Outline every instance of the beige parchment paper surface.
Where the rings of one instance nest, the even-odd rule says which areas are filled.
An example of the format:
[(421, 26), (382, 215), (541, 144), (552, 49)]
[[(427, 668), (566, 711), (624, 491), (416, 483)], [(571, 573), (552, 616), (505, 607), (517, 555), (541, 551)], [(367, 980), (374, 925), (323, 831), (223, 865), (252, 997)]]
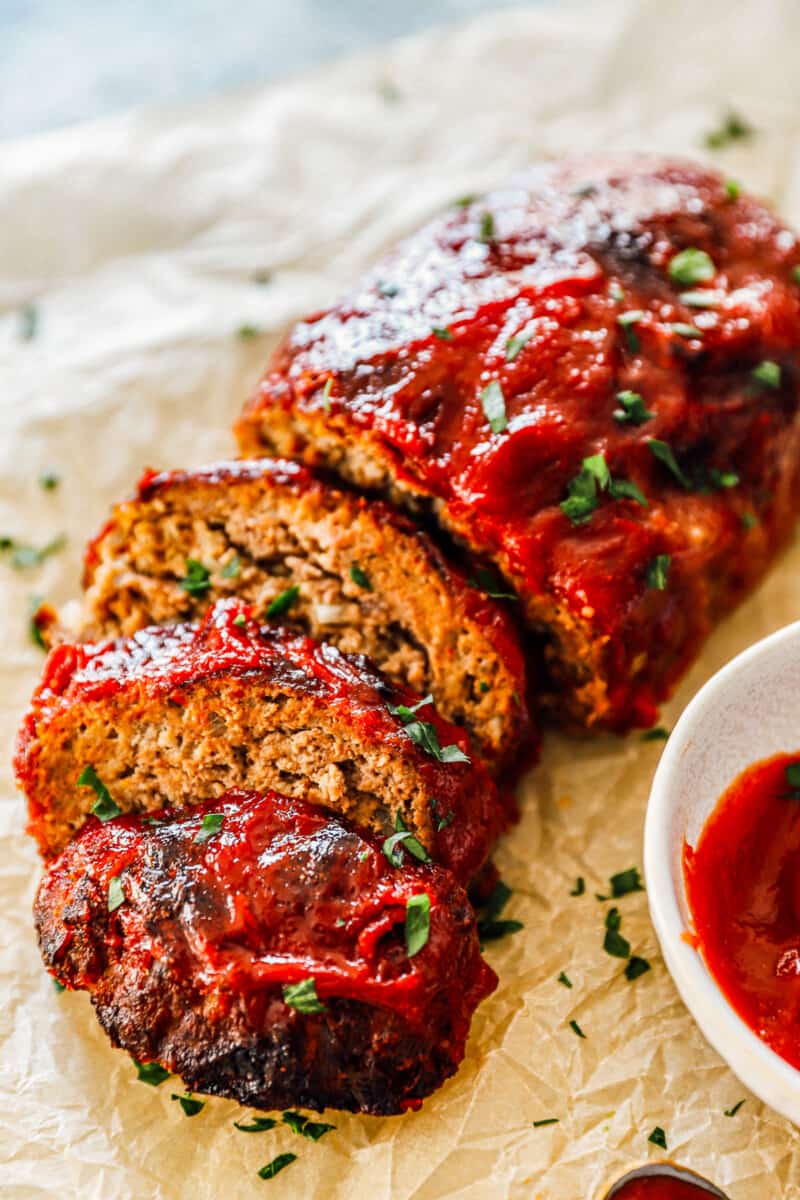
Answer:
[[(507, 914), (525, 921), (525, 931), (488, 949), (501, 986), (479, 1012), (462, 1071), (415, 1115), (386, 1121), (334, 1115), (337, 1130), (315, 1145), (283, 1129), (252, 1136), (232, 1129), (240, 1109), (216, 1100), (190, 1120), (170, 1098), (170, 1083), (154, 1090), (138, 1082), (126, 1056), (107, 1045), (82, 994), (56, 994), (40, 966), (29, 912), (39, 870), (8, 765), (16, 726), (42, 660), (26, 637), (27, 605), (34, 592), (60, 604), (76, 593), (81, 545), (146, 466), (192, 465), (233, 451), (229, 423), (285, 323), (326, 303), (390, 242), (460, 194), (497, 183), (533, 157), (572, 150), (655, 149), (703, 155), (703, 135), (732, 104), (756, 126), (758, 136), (715, 155), (718, 162), (800, 224), (800, 7), (795, 0), (671, 0), (667, 3), (621, 1), (500, 13), (454, 31), (439, 31), (303, 78), (184, 110), (130, 116), (0, 147), (0, 531), (40, 544), (64, 531), (69, 545), (39, 569), (20, 573), (0, 563), (0, 1191), (11, 1200), (57, 1196), (96, 1200), (202, 1200), (270, 1194), (314, 1200), (592, 1200), (622, 1170), (659, 1155), (647, 1135), (660, 1124), (675, 1158), (711, 1175), (737, 1200), (800, 1197), (800, 1140), (796, 1131), (748, 1095), (697, 1031), (664, 970), (641, 893), (622, 899), (623, 933), (654, 969), (632, 984), (602, 948), (605, 906), (594, 899), (612, 873), (640, 863), (644, 809), (660, 748), (635, 738), (582, 743), (548, 736), (541, 766), (525, 783), (523, 820), (499, 851), (499, 866), (515, 893)], [(669, 726), (704, 679), (742, 648), (800, 615), (800, 548), (794, 548), (750, 602), (720, 628), (663, 716)], [(299, 1159), (272, 1182), (260, 1182), (255, 1171), (279, 1152), (292, 1150)], [(17, 309), (31, 300), (39, 307), (38, 335), (21, 342)], [(59, 489), (44, 493), (36, 479), (50, 467), (63, 476)], [(578, 874), (587, 879), (584, 897), (568, 895)], [(248, 341), (236, 336), (243, 324), (263, 332)], [(574, 981), (570, 991), (556, 981), (561, 970)], [(560, 1123), (533, 1129), (532, 1121), (550, 1117)], [(723, 1111), (747, 1097), (735, 1119)], [(586, 1040), (569, 1030), (578, 1019)]]

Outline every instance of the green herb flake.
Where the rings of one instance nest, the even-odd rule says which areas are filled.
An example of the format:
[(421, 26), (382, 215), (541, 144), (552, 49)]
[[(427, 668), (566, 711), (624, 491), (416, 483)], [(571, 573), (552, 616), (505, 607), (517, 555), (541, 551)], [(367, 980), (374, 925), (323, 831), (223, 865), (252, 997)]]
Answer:
[(609, 286), (609, 296), (613, 301), (618, 303), (624, 301), (624, 291), (618, 282), (614, 281)]
[(477, 194), (472, 193), (466, 194), (459, 197), (453, 202), (454, 206), (462, 208), (466, 208), (472, 205), (478, 197)]
[(330, 413), (331, 409), (330, 399), (333, 386), (333, 377), (328, 377), (324, 386), (322, 396), (324, 412)]
[(283, 985), (282, 991), (284, 1002), (290, 1007), (301, 1013), (319, 1013), (325, 1011), (325, 1006), (318, 997), (316, 989), (316, 983), (313, 977), (308, 977), (296, 983)]
[(615, 499), (628, 499), (633, 501), (643, 507), (647, 506), (647, 499), (635, 483), (628, 480), (612, 478), (609, 482), (608, 487), (608, 494)]
[(505, 357), (507, 362), (511, 362), (515, 361), (521, 351), (533, 337), (534, 330), (530, 330), (521, 332), (508, 340), (505, 345)]
[(251, 324), (242, 324), (237, 331), (237, 335), (240, 340), (247, 341), (254, 339), (261, 335), (261, 330), (257, 327)]
[(124, 903), (126, 899), (119, 876), (112, 876), (109, 880), (107, 902), (108, 912), (113, 913)]
[(679, 252), (670, 260), (668, 268), (669, 275), (675, 282), (684, 287), (691, 287), (697, 284), (710, 282), (716, 274), (716, 268), (712, 259), (706, 252), (694, 247), (689, 247)]
[(238, 555), (234, 554), (221, 570), (221, 576), (226, 579), (234, 579), (238, 578), (241, 572), (241, 563)]
[(645, 891), (638, 868), (633, 867), (611, 876), (609, 880), (612, 898), (619, 898), (632, 893)]
[(784, 778), (789, 791), (782, 794), (782, 798), (800, 799), (800, 762), (795, 762), (786, 766), (784, 770)]
[(259, 286), (267, 286), (272, 282), (273, 272), (265, 268), (255, 272), (252, 277), (252, 281)]
[(631, 957), (626, 965), (624, 973), (627, 980), (632, 982), (646, 973), (651, 970), (651, 965), (648, 960), (635, 955)]
[(729, 1109), (724, 1110), (724, 1115), (730, 1118), (734, 1117), (746, 1102), (746, 1099), (742, 1099)]
[(573, 1019), (569, 1021), (569, 1026), (572, 1030), (578, 1037), (582, 1039), (586, 1039), (586, 1035), (581, 1028), (577, 1021)]
[(660, 1127), (656, 1126), (648, 1137), (648, 1142), (653, 1144), (665, 1150), (667, 1149), (667, 1142), (664, 1130)]
[(721, 149), (733, 142), (750, 138), (754, 132), (753, 127), (735, 111), (731, 110), (723, 117), (718, 126), (707, 133), (704, 138), (705, 145), (710, 149)]
[(93, 766), (87, 765), (81, 771), (76, 782), (78, 787), (89, 787), (95, 792), (97, 799), (91, 810), (92, 814), (96, 816), (103, 823), (119, 815), (122, 811), (115, 802), (106, 786), (102, 783)]
[(273, 1129), (278, 1123), (276, 1119), (269, 1117), (254, 1116), (250, 1123), (234, 1122), (234, 1127), (241, 1132), (250, 1133), (266, 1132)]
[(21, 570), (42, 565), (47, 559), (62, 549), (66, 544), (66, 535), (59, 535), (41, 547), (37, 547), (30, 544), (21, 543), (10, 537), (0, 537), (0, 554), (6, 553), (10, 554), (10, 564), (16, 570)]
[(29, 604), (29, 612), (28, 633), (31, 642), (39, 648), (46, 651), (48, 648), (42, 632), (42, 628), (40, 622), (40, 611), (43, 601), (41, 596), (36, 595), (31, 597)]
[(298, 1112), (290, 1110), (282, 1113), (282, 1120), (293, 1132), (314, 1141), (318, 1141), (328, 1132), (335, 1129), (336, 1125), (319, 1122), (313, 1122), (306, 1116)]
[(39, 486), (45, 491), (52, 491), (58, 488), (61, 481), (60, 475), (56, 472), (51, 470), (42, 473), (38, 478)]
[(738, 199), (741, 193), (741, 185), (735, 180), (729, 177), (724, 184), (724, 188), (726, 196), (729, 200), (734, 201)]
[(685, 291), (680, 294), (680, 299), (683, 304), (688, 307), (704, 309), (717, 307), (720, 301), (720, 293), (710, 289), (695, 290)]
[(567, 988), (572, 990), (573, 986), (571, 981), (564, 971), (562, 971), (557, 978), (557, 981)]
[(406, 904), (405, 931), (405, 941), (408, 958), (414, 957), (426, 946), (429, 939), (430, 925), (430, 897), (425, 891), (409, 897)]
[(435, 728), (431, 723), (420, 720), (415, 716), (419, 709), (432, 703), (433, 697), (429, 694), (413, 706), (389, 706), (389, 712), (400, 719), (406, 734), (413, 743), (438, 761), (445, 763), (469, 763), (471, 759), (455, 744), (442, 747)]
[(652, 419), (655, 414), (646, 408), (643, 398), (640, 394), (629, 390), (624, 390), (617, 393), (616, 399), (621, 407), (614, 410), (613, 415), (614, 420), (621, 424), (641, 425)]
[(726, 471), (715, 468), (710, 468), (708, 472), (708, 480), (711, 487), (716, 490), (730, 489), (738, 486), (740, 479), (739, 475), (735, 472), (730, 470)]
[(532, 1122), (532, 1127), (537, 1128), (551, 1125), (559, 1122), (560, 1118), (545, 1118)]
[(703, 331), (691, 324), (682, 322), (678, 322), (671, 325), (672, 332), (677, 336), (687, 340), (696, 339), (702, 339), (704, 335)]
[(247, 619), (244, 613), (240, 613), (233, 619), (233, 625), (239, 628), (246, 628), (247, 623)]
[(270, 1162), (261, 1168), (257, 1173), (258, 1177), (265, 1180), (274, 1178), (277, 1174), (296, 1160), (297, 1156), (289, 1151), (278, 1155)]
[(138, 1080), (150, 1086), (157, 1087), (172, 1075), (170, 1072), (157, 1062), (142, 1063), (132, 1056), (132, 1060), (136, 1068)]
[(487, 211), (481, 215), (479, 227), (478, 241), (485, 244), (489, 243), (495, 238), (495, 224), (493, 214)]
[(764, 360), (753, 369), (751, 374), (754, 380), (766, 387), (776, 389), (780, 387), (781, 383), (781, 367), (777, 362), (770, 360)]
[(664, 465), (678, 482), (687, 490), (691, 488), (690, 481), (679, 465), (671, 448), (666, 442), (656, 439), (650, 438), (647, 442), (648, 447), (655, 458)]
[(568, 484), (568, 498), (560, 503), (560, 508), (573, 525), (584, 524), (591, 516), (598, 504), (598, 490), (604, 490), (610, 480), (610, 473), (603, 455), (595, 455), (583, 459), (580, 472)]
[(800, 263), (792, 268), (792, 278), (795, 283), (800, 284)]
[(646, 582), (648, 588), (662, 591), (666, 589), (669, 570), (671, 562), (671, 556), (667, 554), (659, 554), (649, 563), (646, 569)]
[(605, 923), (606, 929), (603, 946), (604, 951), (612, 956), (627, 959), (630, 955), (630, 943), (620, 934), (621, 916), (617, 908), (613, 908), (606, 914)]
[(54, 989), (57, 993), (61, 993), (67, 990), (65, 985), (61, 981), (54, 977), (51, 977), (51, 982)]
[(431, 332), (434, 337), (442, 341), (452, 342), (454, 340), (452, 332), (448, 327), (433, 327)]
[(443, 814), (440, 813), (436, 798), (431, 797), (429, 801), (434, 822), (437, 832), (441, 831), (451, 824), (454, 819), (455, 815), (453, 811)]
[(617, 317), (617, 321), (622, 329), (628, 349), (632, 353), (637, 353), (640, 348), (640, 341), (636, 327), (640, 321), (644, 319), (646, 315), (643, 310), (629, 310), (622, 313)]
[(490, 685), (485, 681), (480, 681), (479, 685), (479, 692), (484, 695), (490, 691)]
[(204, 596), (211, 586), (209, 569), (196, 559), (188, 558), (186, 562), (186, 575), (178, 581), (183, 590), (193, 596)]
[(351, 564), (349, 571), (349, 576), (353, 583), (357, 586), (367, 591), (373, 591), (372, 585), (370, 579), (361, 567), (357, 564)]
[(508, 423), (507, 418), (504, 393), (500, 384), (497, 380), (493, 380), (481, 391), (480, 396), (481, 405), (492, 432), (496, 434), (503, 432), (507, 427)]
[(747, 531), (749, 531), (755, 528), (760, 524), (759, 519), (755, 513), (748, 511), (742, 513), (740, 518), (742, 527)]
[(189, 1093), (184, 1095), (180, 1095), (173, 1093), (170, 1098), (174, 1101), (178, 1101), (184, 1113), (188, 1117), (192, 1117), (198, 1115), (205, 1106), (206, 1101), (198, 1100)]
[(202, 819), (201, 826), (196, 835), (194, 841), (199, 844), (203, 844), (207, 842), (221, 831), (224, 821), (224, 814), (220, 813), (205, 813)]
[(670, 733), (664, 726), (657, 726), (645, 731), (641, 735), (641, 741), (646, 742), (664, 741), (668, 740)]
[(407, 828), (401, 816), (398, 812), (395, 823), (395, 832), (384, 840), (382, 847), (382, 851), (392, 866), (397, 868), (402, 867), (404, 860), (404, 850), (419, 861), (427, 863), (431, 861), (428, 852), (422, 844)]
[(519, 931), (524, 927), (522, 922), (512, 919), (499, 919), (513, 892), (502, 880), (498, 880), (478, 914), (477, 929), (481, 946), (488, 942), (498, 940), (508, 935)]
[(300, 586), (294, 585), (281, 592), (271, 601), (266, 610), (266, 618), (273, 618), (283, 616), (294, 605), (298, 598), (300, 593)]
[(474, 575), (467, 580), (469, 586), (484, 592), (490, 598), (500, 599), (519, 600), (515, 593), (504, 588), (503, 582), (498, 579), (490, 569), (477, 569)]
[(39, 325), (39, 311), (37, 306), (32, 303), (27, 303), (18, 312), (19, 330), (18, 336), (20, 340), (26, 342), (33, 340), (37, 336)]
[(575, 885), (569, 894), (575, 898), (584, 894), (586, 890), (584, 877), (577, 877)]

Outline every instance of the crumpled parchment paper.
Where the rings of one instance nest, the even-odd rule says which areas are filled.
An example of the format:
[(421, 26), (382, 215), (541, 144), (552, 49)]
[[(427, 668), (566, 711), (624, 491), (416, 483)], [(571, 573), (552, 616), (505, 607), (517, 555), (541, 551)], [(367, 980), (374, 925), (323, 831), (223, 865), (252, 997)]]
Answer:
[[(631, 984), (602, 948), (606, 904), (596, 900), (612, 873), (640, 864), (643, 815), (660, 745), (633, 738), (578, 743), (549, 735), (540, 768), (525, 782), (523, 820), (499, 851), (499, 866), (515, 893), (506, 914), (524, 920), (525, 930), (487, 949), (502, 984), (477, 1015), (465, 1066), (417, 1115), (384, 1120), (333, 1115), (337, 1130), (315, 1145), (284, 1128), (248, 1136), (233, 1129), (237, 1106), (214, 1100), (190, 1120), (171, 1099), (172, 1083), (153, 1089), (137, 1081), (128, 1057), (109, 1048), (82, 994), (57, 994), (39, 964), (29, 911), (39, 869), (8, 764), (16, 726), (40, 667), (41, 654), (26, 638), (28, 603), (34, 593), (60, 604), (77, 591), (81, 546), (146, 466), (190, 465), (233, 452), (229, 425), (285, 323), (326, 303), (389, 243), (460, 194), (497, 183), (528, 160), (569, 150), (640, 149), (707, 155), (702, 138), (732, 105), (758, 132), (710, 156), (800, 225), (800, 8), (794, 0), (648, 0), (502, 12), (457, 30), (438, 31), (304, 78), (187, 109), (125, 117), (0, 147), (0, 531), (39, 545), (66, 532), (68, 547), (38, 568), (19, 572), (0, 562), (0, 889), (0, 1193), (9, 1200), (56, 1196), (98, 1200), (247, 1197), (265, 1189), (289, 1198), (397, 1200), (595, 1200), (622, 1170), (661, 1155), (647, 1135), (661, 1125), (674, 1158), (709, 1174), (737, 1200), (800, 1197), (800, 1137), (744, 1090), (698, 1033), (662, 966), (642, 893), (619, 900), (623, 934), (654, 969)], [(743, 647), (800, 615), (800, 548), (794, 548), (746, 606), (720, 628), (663, 716), (669, 726), (704, 679)], [(257, 1179), (257, 1168), (287, 1150), (299, 1159), (268, 1184)], [(34, 338), (22, 341), (19, 308), (33, 301), (39, 316)], [(60, 487), (46, 493), (36, 480), (49, 468), (61, 474)], [(586, 878), (586, 894), (570, 896), (577, 875)], [(242, 325), (262, 331), (248, 340), (237, 335)], [(723, 1111), (747, 1097), (735, 1118)]]

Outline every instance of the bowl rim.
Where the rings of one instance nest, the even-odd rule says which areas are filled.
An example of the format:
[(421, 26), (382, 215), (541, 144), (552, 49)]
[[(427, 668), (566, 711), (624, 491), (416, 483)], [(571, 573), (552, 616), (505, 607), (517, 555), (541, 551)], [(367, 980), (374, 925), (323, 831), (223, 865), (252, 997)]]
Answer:
[(800, 1072), (762, 1041), (736, 1011), (709, 970), (701, 954), (682, 937), (687, 929), (673, 872), (672, 815), (677, 790), (673, 785), (690, 742), (701, 735), (706, 708), (727, 691), (733, 681), (761, 657), (787, 642), (800, 640), (800, 620), (756, 642), (728, 662), (699, 689), (682, 713), (670, 735), (653, 779), (645, 817), (643, 863), (650, 913), (665, 963), (682, 999), (707, 1041), (751, 1092), (795, 1124), (800, 1124)]

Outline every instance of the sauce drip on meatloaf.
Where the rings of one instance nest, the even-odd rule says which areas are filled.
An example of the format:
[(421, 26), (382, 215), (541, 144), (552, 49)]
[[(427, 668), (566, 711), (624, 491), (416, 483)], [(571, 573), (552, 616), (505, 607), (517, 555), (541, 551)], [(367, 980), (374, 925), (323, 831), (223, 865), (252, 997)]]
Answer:
[(273, 451), (334, 469), (349, 480), (432, 512), (449, 535), (493, 561), (515, 589), (549, 670), (548, 704), (559, 721), (621, 729), (654, 721), (658, 702), (667, 695), (715, 621), (755, 583), (790, 532), (800, 499), (799, 361), (800, 345), (800, 253), (795, 236), (762, 204), (698, 165), (644, 158), (579, 159), (532, 168), (508, 188), (458, 206), (401, 245), (336, 306), (300, 322), (287, 337), (236, 428), (245, 453)]
[(59, 852), (86, 818), (97, 798), (91, 788), (78, 783), (84, 769), (91, 767), (122, 811), (150, 811), (168, 804), (184, 808), (235, 787), (272, 788), (320, 804), (383, 836), (408, 829), (430, 853), (465, 881), (482, 866), (499, 832), (510, 822), (513, 801), (498, 790), (461, 729), (441, 719), (430, 702), (390, 685), (367, 661), (254, 619), (246, 606), (230, 600), (217, 602), (201, 623), (145, 629), (129, 637), (98, 643), (65, 643), (52, 650), (20, 732), (16, 761), (18, 779), (29, 800), (30, 828), (45, 856)]
[[(262, 1109), (333, 1107), (385, 1115), (414, 1108), (458, 1068), (475, 1006), (496, 987), (496, 977), (480, 956), (474, 916), (466, 896), (448, 871), (407, 861), (395, 868), (375, 843), (305, 802), (272, 793), (232, 791), (184, 812), (158, 812), (154, 817), (122, 816), (101, 824), (94, 816), (44, 875), (35, 903), (36, 928), (45, 965), (64, 985), (89, 990), (98, 1018), (113, 1042), (142, 1061), (158, 1061), (196, 1091), (222, 1095)], [(426, 895), (429, 908), (427, 935), (410, 946), (405, 931), (409, 901)], [(303, 984), (305, 1000), (293, 999), (292, 987)], [(216, 833), (203, 835), (213, 813)]]
[(283, 606), (282, 623), (347, 652), (367, 654), (386, 676), (424, 696), (430, 691), (442, 716), (466, 727), (486, 759), (497, 765), (508, 764), (522, 746), (533, 749), (526, 703), (527, 684), (518, 631), (501, 603), (486, 596), (486, 573), (476, 565), (469, 576), (450, 561), (412, 521), (386, 504), (371, 501), (325, 482), (295, 463), (270, 459), (245, 462), (221, 462), (196, 470), (145, 474), (134, 497), (114, 507), (110, 520), (88, 547), (84, 573), (85, 601), (79, 635), (81, 641), (132, 633), (147, 626), (195, 619), (217, 598), (236, 595), (264, 614), (272, 605)]

